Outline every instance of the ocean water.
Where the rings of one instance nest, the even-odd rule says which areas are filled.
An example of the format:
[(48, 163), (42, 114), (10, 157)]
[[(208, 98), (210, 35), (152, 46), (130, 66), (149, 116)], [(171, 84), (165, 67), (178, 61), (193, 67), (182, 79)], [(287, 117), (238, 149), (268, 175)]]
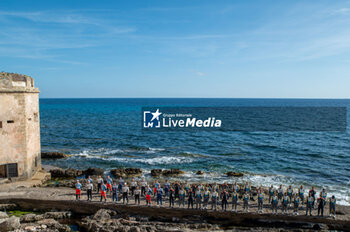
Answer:
[[(58, 151), (73, 155), (69, 159), (50, 161), (44, 159), (43, 163), (66, 168), (70, 167), (80, 169), (91, 167), (101, 167), (107, 171), (119, 167), (139, 167), (146, 170), (146, 178), (150, 169), (159, 168), (179, 168), (187, 172), (182, 178), (192, 181), (241, 182), (248, 180), (253, 184), (266, 186), (291, 185), (296, 188), (302, 184), (308, 189), (314, 185), (318, 191), (324, 186), (327, 190), (329, 195), (336, 195), (339, 204), (350, 205), (350, 143), (349, 126), (346, 133), (338, 132), (234, 132), (212, 131), (171, 131), (167, 132), (145, 131), (141, 130), (141, 108), (157, 106), (311, 106), (343, 106), (350, 107), (350, 100), (312, 99), (40, 99), (41, 135), (42, 151)], [(230, 179), (223, 174), (228, 171), (245, 172), (244, 178)], [(197, 170), (202, 170), (207, 173), (203, 176), (195, 176)]]

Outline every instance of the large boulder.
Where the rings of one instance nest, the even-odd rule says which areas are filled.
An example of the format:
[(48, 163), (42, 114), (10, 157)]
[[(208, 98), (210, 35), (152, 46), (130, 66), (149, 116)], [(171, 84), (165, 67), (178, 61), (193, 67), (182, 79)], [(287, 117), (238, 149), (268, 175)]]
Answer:
[(41, 158), (44, 159), (60, 159), (69, 157), (69, 155), (59, 152), (41, 152)]
[(142, 175), (142, 170), (139, 168), (126, 168), (125, 171), (126, 174), (129, 178), (129, 176), (132, 177), (137, 177)]
[(4, 219), (9, 218), (7, 214), (4, 212), (0, 212), (0, 219)]
[(54, 178), (74, 178), (83, 175), (83, 172), (81, 170), (77, 170), (75, 169), (69, 168), (65, 170), (60, 168), (50, 169), (51, 177)]
[(151, 176), (156, 177), (161, 175), (162, 174), (162, 170), (160, 169), (155, 169), (151, 170)]
[(82, 173), (86, 176), (103, 176), (104, 174), (104, 170), (100, 168), (89, 168), (87, 169)]
[(204, 172), (200, 170), (196, 172), (196, 175), (204, 175)]
[(117, 178), (121, 177), (125, 178), (126, 177), (138, 177), (142, 175), (142, 170), (139, 168), (125, 168), (127, 169), (121, 168), (116, 168), (118, 169), (113, 169), (109, 172)]
[(81, 170), (77, 170), (72, 168), (69, 168), (65, 170), (65, 176), (68, 178), (73, 178), (83, 175), (83, 172)]
[(53, 219), (44, 219), (35, 223), (39, 224), (42, 228), (43, 226), (52, 230), (46, 230), (44, 231), (49, 231), (54, 230), (52, 231), (67, 232), (71, 231), (70, 227), (67, 225), (63, 225), (61, 224), (57, 221)]
[(132, 226), (132, 228), (131, 226), (129, 232), (141, 232), (140, 228), (136, 226)]
[(3, 232), (8, 231), (12, 231), (18, 229), (20, 226), (20, 218), (19, 218), (15, 216), (12, 216), (9, 218), (0, 219), (0, 231)]
[(163, 176), (177, 176), (185, 173), (181, 170), (179, 169), (171, 169), (169, 170), (163, 170), (162, 173)]
[(49, 219), (47, 218), (56, 219), (70, 218), (72, 215), (73, 214), (69, 211), (64, 211), (60, 212), (47, 212), (44, 214), (44, 218)]
[(118, 169), (114, 169), (110, 170), (110, 173), (117, 178), (121, 178), (119, 177), (125, 178), (126, 176), (125, 170), (121, 168), (116, 168)]
[(50, 171), (52, 179), (53, 178), (65, 178), (65, 170), (64, 170), (60, 168), (54, 168), (56, 169), (51, 169)]
[(229, 177), (241, 177), (245, 175), (242, 173), (230, 171), (225, 174)]
[(44, 220), (44, 216), (43, 215), (39, 215), (30, 213), (31, 214), (26, 214), (20, 217), (20, 221), (23, 223), (28, 223), (42, 220), (43, 218)]
[(97, 221), (102, 221), (111, 219), (111, 215), (112, 216), (116, 215), (116, 212), (111, 210), (103, 209), (98, 210), (95, 214), (94, 213), (93, 219)]

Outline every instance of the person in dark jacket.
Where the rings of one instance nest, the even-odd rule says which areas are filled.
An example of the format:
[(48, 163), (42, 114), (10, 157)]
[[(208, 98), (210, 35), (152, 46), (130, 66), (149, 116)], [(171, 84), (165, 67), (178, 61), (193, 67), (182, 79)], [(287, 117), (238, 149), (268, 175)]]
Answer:
[(194, 192), (190, 189), (188, 192), (188, 207), (189, 209), (191, 205), (192, 210), (194, 206)]
[(227, 206), (228, 202), (229, 194), (226, 190), (225, 188), (221, 194), (221, 199), (222, 203), (221, 201), (222, 205), (221, 203), (222, 207), (222, 210), (225, 211), (227, 210)]

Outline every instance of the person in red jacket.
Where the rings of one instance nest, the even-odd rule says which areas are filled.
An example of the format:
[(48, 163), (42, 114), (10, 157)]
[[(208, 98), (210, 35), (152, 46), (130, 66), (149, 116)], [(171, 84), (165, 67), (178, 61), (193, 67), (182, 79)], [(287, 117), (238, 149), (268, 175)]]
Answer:
[(147, 206), (151, 206), (151, 197), (150, 192), (147, 191), (146, 194), (146, 204)]
[(78, 179), (75, 185), (76, 189), (76, 200), (80, 200), (81, 196), (81, 189), (82, 187), (81, 182), (80, 184)]

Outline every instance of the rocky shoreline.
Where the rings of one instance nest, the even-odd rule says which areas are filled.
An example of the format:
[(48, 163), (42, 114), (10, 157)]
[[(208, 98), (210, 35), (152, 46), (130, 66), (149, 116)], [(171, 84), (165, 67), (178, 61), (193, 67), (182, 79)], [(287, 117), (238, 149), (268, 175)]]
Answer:
[[(18, 232), (31, 231), (51, 231), (68, 232), (73, 230), (68, 225), (62, 224), (58, 221), (60, 220), (72, 217), (72, 212), (68, 211), (39, 212), (38, 210), (34, 209), (36, 211), (30, 212), (25, 212), (14, 210), (19, 208), (16, 204), (0, 204), (0, 208), (5, 212), (0, 212), (0, 231), (14, 231)], [(13, 215), (11, 214), (21, 214), (19, 215)], [(7, 211), (9, 213), (4, 213)]]
[(334, 220), (323, 218), (301, 216), (295, 217), (281, 215), (277, 216), (264, 214), (260, 215), (249, 213), (236, 213), (218, 211), (218, 212), (199, 210), (176, 209), (126, 205), (117, 205), (114, 203), (105, 203), (82, 201), (17, 198), (13, 199), (0, 199), (0, 204), (22, 209), (34, 211), (19, 217), (13, 216), (3, 220), (8, 223), (0, 223), (0, 225), (8, 225), (7, 230), (0, 230), (1, 231), (70, 231), (75, 230), (92, 232), (95, 231), (107, 232), (105, 231), (145, 232), (178, 231), (302, 231), (329, 230), (350, 231), (350, 222), (345, 220)]
[[(186, 222), (178, 218), (173, 217), (171, 222), (155, 220), (154, 218), (135, 216), (131, 216), (124, 214), (120, 214), (113, 210), (107, 209), (99, 209), (96, 213), (91, 215), (77, 218), (74, 218), (74, 214), (69, 211), (35, 212), (28, 212), (21, 216), (10, 216), (3, 212), (0, 212), (0, 231), (30, 232), (41, 231), (51, 232), (55, 231), (62, 232), (68, 232), (74, 230), (92, 232), (105, 232), (109, 231), (130, 232), (145, 232), (168, 231), (178, 232), (193, 231), (223, 231), (226, 229), (219, 225), (212, 224), (199, 220), (187, 220)], [(235, 227), (235, 231), (280, 231), (277, 229), (273, 229), (273, 230), (261, 227), (246, 228), (244, 227)], [(13, 204), (2, 204), (0, 207), (4, 208), (9, 207), (17, 207)], [(66, 222), (75, 224), (66, 225)]]
[[(71, 231), (78, 228), (79, 231), (128, 231), (132, 232), (175, 231), (287, 231), (292, 230), (302, 231), (329, 230), (333, 229), (337, 230), (350, 231), (350, 207), (344, 206), (337, 206), (337, 219), (301, 216), (283, 215), (272, 215), (267, 202), (262, 215), (256, 212), (256, 202), (254, 198), (256, 194), (252, 194), (252, 210), (249, 214), (239, 210), (238, 214), (230, 211), (193, 210), (182, 207), (169, 208), (166, 199), (163, 207), (146, 207), (143, 203), (139, 206), (134, 204), (132, 199), (129, 205), (112, 203), (109, 194), (107, 203), (101, 202), (99, 194), (94, 191), (92, 202), (86, 201), (85, 191), (86, 177), (91, 176), (93, 180), (106, 174), (103, 169), (95, 168), (89, 168), (85, 170), (67, 169), (62, 169), (55, 167), (49, 167), (52, 179), (36, 187), (25, 187), (14, 182), (9, 189), (0, 184), (0, 211), (7, 212), (14, 210), (27, 211), (25, 215), (17, 216), (1, 214), (3, 218), (0, 219), (0, 231)], [(115, 182), (121, 177), (128, 181), (133, 177), (138, 178), (144, 174), (141, 169), (133, 168), (120, 168), (109, 171)], [(150, 174), (148, 181), (158, 180), (162, 183), (166, 178), (182, 176), (183, 172), (177, 169), (167, 170), (155, 169)], [(83, 185), (82, 201), (75, 201), (74, 187), (77, 177)], [(235, 173), (226, 173), (233, 178), (237, 177)], [(257, 187), (252, 186), (253, 193)], [(97, 187), (94, 180), (95, 189)]]
[[(51, 166), (46, 170), (50, 172), (53, 178), (72, 178), (94, 176), (105, 176), (105, 170), (98, 168), (89, 168), (85, 170), (74, 169), (72, 168), (64, 169), (56, 167)], [(115, 178), (124, 178), (141, 177), (146, 173), (140, 168), (117, 168), (109, 170), (109, 175)], [(162, 178), (179, 177), (186, 173), (179, 169), (152, 169), (150, 172), (150, 176), (153, 178)], [(241, 177), (245, 174), (237, 172), (230, 171), (224, 174), (228, 177)], [(201, 170), (196, 171), (196, 175), (200, 176), (206, 174)]]

